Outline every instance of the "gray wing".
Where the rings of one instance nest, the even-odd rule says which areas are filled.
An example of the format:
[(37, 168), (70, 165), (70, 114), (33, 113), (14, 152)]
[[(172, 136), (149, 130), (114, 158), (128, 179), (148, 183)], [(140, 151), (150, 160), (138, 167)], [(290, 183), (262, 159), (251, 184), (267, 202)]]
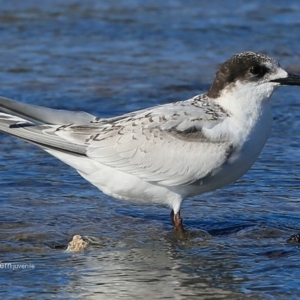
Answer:
[(67, 124), (74, 123), (74, 119), (79, 124), (88, 124), (98, 118), (85, 112), (76, 112), (64, 110), (60, 110), (48, 108), (40, 106), (28, 104), (2, 97), (0, 97), (0, 111), (13, 115), (34, 123), (35, 124), (56, 124), (54, 125), (63, 124)]
[(111, 119), (100, 121), (92, 125), (83, 126), (73, 125), (57, 128), (56, 134), (72, 143), (87, 146), (85, 155), (100, 163), (133, 175), (145, 180), (168, 186), (189, 184), (213, 173), (226, 162), (232, 147), (231, 142), (226, 138), (215, 140), (208, 138), (203, 131), (203, 126), (213, 127), (223, 121), (227, 116), (224, 112), (214, 109), (210, 106), (206, 107), (191, 105), (192, 101), (188, 100), (183, 102), (165, 105)]
[(0, 130), (11, 135), (19, 138), (29, 142), (35, 144), (44, 149), (50, 149), (57, 150), (61, 152), (67, 152), (73, 155), (85, 155), (87, 147), (83, 145), (75, 144), (63, 139), (55, 134), (55, 130), (60, 126), (54, 125), (36, 125), (24, 119), (8, 114), (0, 113)]
[(76, 122), (80, 124), (87, 124), (100, 119), (85, 112), (77, 112), (53, 109), (35, 105), (28, 104), (2, 97), (0, 97), (0, 111), (5, 113), (0, 113), (0, 130), (35, 144), (43, 148), (48, 148), (57, 149), (61, 151), (71, 152), (78, 155), (85, 155), (86, 150), (86, 146), (71, 143), (61, 138), (55, 134), (55, 130), (58, 126), (56, 125), (68, 124)]
[(229, 116), (216, 105), (204, 97), (199, 97), (189, 100), (160, 106), (128, 114), (110, 119), (100, 119), (83, 112), (73, 112), (50, 109), (21, 103), (4, 98), (0, 98), (0, 110), (7, 113), (0, 113), (0, 130), (28, 141), (46, 149), (54, 149), (58, 151), (71, 153), (71, 155), (84, 155), (100, 163), (133, 175), (145, 180), (168, 186), (190, 184), (214, 172), (227, 161), (228, 154), (232, 146), (229, 140), (225, 138), (214, 140), (207, 137), (203, 131), (203, 127), (213, 127)]

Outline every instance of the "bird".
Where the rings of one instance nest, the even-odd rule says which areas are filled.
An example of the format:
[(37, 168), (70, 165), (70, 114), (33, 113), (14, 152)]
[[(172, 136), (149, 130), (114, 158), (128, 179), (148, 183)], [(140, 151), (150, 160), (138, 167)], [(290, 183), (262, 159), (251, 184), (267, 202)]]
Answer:
[(0, 131), (34, 144), (75, 169), (85, 179), (104, 193), (117, 199), (149, 204), (156, 203), (168, 205), (171, 209), (170, 215), (173, 226), (177, 232), (184, 233), (185, 231), (180, 213), (181, 206), (184, 199), (218, 189), (236, 181), (248, 171), (257, 159), (270, 135), (272, 126), (271, 95), (279, 87), (285, 85), (300, 85), (300, 76), (291, 74), (284, 70), (276, 60), (265, 54), (245, 51), (234, 55), (221, 65), (209, 90), (205, 93), (197, 95), (187, 100), (168, 103), (132, 112), (110, 118), (102, 118), (85, 112), (54, 109), (25, 103), (0, 97)]

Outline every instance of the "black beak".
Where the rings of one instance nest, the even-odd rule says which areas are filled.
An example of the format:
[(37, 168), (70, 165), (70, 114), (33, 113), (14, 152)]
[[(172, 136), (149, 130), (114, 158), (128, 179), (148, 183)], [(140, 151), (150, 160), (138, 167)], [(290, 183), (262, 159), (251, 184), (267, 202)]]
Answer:
[(284, 78), (282, 78), (271, 80), (271, 82), (276, 82), (281, 84), (279, 85), (300, 85), (300, 76), (292, 74), (288, 74), (288, 77)]

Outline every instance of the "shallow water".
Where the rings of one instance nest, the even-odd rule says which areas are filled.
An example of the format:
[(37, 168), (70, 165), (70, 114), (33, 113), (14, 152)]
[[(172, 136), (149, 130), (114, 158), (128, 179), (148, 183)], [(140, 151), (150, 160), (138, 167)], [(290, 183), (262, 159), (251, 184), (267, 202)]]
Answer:
[[(103, 194), (84, 180), (72, 169), (35, 147), (5, 135), (0, 135), (0, 271), (0, 298), (5, 299), (30, 298), (91, 299), (298, 299), (300, 295), (299, 245), (286, 242), (291, 235), (300, 232), (299, 198), (300, 134), (299, 87), (285, 87), (273, 95), (274, 126), (272, 136), (257, 162), (249, 172), (235, 184), (220, 190), (186, 200), (182, 208), (182, 215), (189, 234), (183, 238), (172, 231), (169, 217), (169, 209), (158, 205), (145, 206), (115, 200)], [(107, 117), (155, 105), (189, 98), (208, 89), (218, 65), (236, 52), (246, 50), (261, 51), (277, 58), (286, 69), (300, 73), (299, 31), (300, 4), (295, 1), (251, 1), (250, 5), (241, 1), (216, 1), (209, 3), (202, 1), (92, 1), (66, 0), (68, 1), (2, 1), (0, 13), (0, 71), (1, 95), (26, 102), (57, 108), (80, 110)], [(64, 250), (74, 234), (80, 234), (91, 241), (85, 252), (67, 254)]]

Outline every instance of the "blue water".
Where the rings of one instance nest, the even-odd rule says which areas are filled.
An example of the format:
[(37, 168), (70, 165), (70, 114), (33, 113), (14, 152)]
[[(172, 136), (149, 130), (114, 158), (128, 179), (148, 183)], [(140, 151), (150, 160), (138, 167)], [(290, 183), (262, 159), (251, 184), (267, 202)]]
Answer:
[[(257, 299), (300, 299), (299, 245), (286, 242), (289, 237), (300, 232), (300, 194), (299, 181), (300, 159), (300, 89), (296, 87), (284, 87), (273, 95), (274, 126), (272, 135), (259, 159), (250, 171), (234, 185), (186, 200), (182, 208), (182, 215), (190, 234), (183, 238), (173, 233), (169, 218), (169, 209), (158, 205), (144, 206), (115, 200), (101, 193), (64, 164), (35, 147), (0, 133), (0, 282), (0, 299)], [(300, 3), (296, 1), (194, 1), (102, 1), (90, 0), (22, 1), (1, 1), (0, 16), (0, 95), (18, 100), (51, 107), (85, 111), (104, 117), (112, 116), (146, 107), (189, 98), (208, 89), (219, 64), (237, 52), (248, 50), (266, 53), (276, 58), (289, 71), (300, 74)], [(93, 241), (83, 253), (67, 253), (63, 251), (74, 234), (84, 235)], [(26, 266), (26, 269), (15, 269), (3, 263)]]

